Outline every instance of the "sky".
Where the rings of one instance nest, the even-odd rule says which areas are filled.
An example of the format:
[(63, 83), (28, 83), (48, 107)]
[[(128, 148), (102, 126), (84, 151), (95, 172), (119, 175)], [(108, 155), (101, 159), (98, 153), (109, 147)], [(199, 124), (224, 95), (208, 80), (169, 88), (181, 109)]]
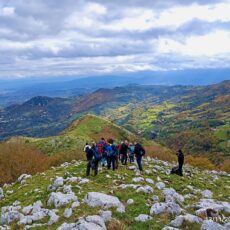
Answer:
[(54, 76), (86, 76), (136, 72), (143, 71), (165, 71), (189, 69), (230, 68), (230, 0), (125, 0), (92, 0), (0, 0), (0, 79), (31, 77)]

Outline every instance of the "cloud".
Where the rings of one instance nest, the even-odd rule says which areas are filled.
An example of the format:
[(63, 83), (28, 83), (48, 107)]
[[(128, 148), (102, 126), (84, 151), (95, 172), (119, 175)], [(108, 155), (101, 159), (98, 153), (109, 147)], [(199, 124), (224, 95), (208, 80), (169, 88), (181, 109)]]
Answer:
[(134, 0), (121, 1), (85, 0), (68, 0), (64, 1), (48, 0), (27, 1), (21, 0), (1, 0), (0, 5), (0, 78), (36, 76), (63, 76), (76, 75), (76, 76), (147, 70), (151, 71), (193, 68), (215, 68), (230, 67), (229, 61), (230, 47), (230, 1), (208, 0), (187, 0), (148, 0), (144, 1)]

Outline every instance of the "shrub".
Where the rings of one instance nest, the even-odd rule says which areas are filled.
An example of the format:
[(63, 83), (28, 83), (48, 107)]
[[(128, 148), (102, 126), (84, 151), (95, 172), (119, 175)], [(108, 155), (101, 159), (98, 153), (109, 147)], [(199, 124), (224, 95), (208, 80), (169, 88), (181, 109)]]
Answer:
[(204, 169), (212, 170), (215, 169), (215, 165), (213, 164), (212, 163), (208, 158), (204, 157), (194, 157), (190, 155), (189, 155), (185, 157), (185, 163), (186, 163), (199, 168)]

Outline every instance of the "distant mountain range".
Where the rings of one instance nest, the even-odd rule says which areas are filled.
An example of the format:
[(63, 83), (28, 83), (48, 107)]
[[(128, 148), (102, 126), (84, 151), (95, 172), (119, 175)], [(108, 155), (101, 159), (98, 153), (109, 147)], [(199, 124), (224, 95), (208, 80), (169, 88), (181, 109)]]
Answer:
[(113, 122), (124, 127), (135, 134), (148, 139), (152, 139), (172, 149), (184, 148), (187, 153), (196, 154), (209, 154), (213, 161), (218, 162), (229, 156), (230, 150), (230, 81), (225, 81), (221, 83), (207, 86), (172, 86), (128, 85), (109, 89), (104, 88), (88, 93), (74, 97), (64, 98), (52, 98), (44, 96), (36, 96), (21, 104), (17, 104), (9, 106), (0, 110), (0, 139), (5, 139), (14, 136), (46, 137), (58, 134), (81, 116), (91, 113), (105, 117)]
[(195, 70), (185, 70), (153, 72), (144, 72), (120, 74), (114, 76), (110, 75), (106, 76), (94, 76), (81, 78), (71, 77), (47, 78), (49, 77), (19, 79), (7, 80), (0, 80), (0, 106), (4, 107), (16, 103), (21, 103), (35, 96), (39, 95), (53, 97), (67, 97), (76, 96), (95, 91), (100, 88), (113, 88), (119, 86), (124, 86), (129, 84), (150, 85), (192, 85), (196, 86), (201, 85), (206, 85), (218, 83), (224, 80), (230, 80), (230, 69), (199, 69)]

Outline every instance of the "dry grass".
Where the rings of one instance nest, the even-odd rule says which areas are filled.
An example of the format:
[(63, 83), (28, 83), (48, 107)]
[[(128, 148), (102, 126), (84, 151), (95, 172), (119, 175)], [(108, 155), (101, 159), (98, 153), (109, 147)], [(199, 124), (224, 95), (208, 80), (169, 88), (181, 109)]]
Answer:
[(20, 175), (24, 173), (29, 174), (33, 174), (39, 172), (41, 172), (48, 168), (49, 164), (48, 163), (48, 157), (43, 154), (37, 150), (27, 146), (20, 143), (4, 143), (0, 145), (0, 185), (4, 184), (2, 183), (7, 183), (15, 181)]
[(76, 160), (83, 159), (85, 154), (81, 153), (75, 152), (70, 152), (60, 153), (52, 156), (48, 156), (42, 153), (38, 150), (32, 147), (21, 142), (15, 142), (11, 143), (6, 143), (0, 144), (0, 185), (3, 185), (5, 183), (10, 183), (16, 180), (20, 175), (25, 173), (33, 175), (38, 172), (42, 172), (46, 170), (50, 167), (59, 165), (64, 162), (69, 162), (75, 159)]
[[(161, 160), (170, 162), (177, 161), (177, 155), (168, 149), (158, 145), (152, 145), (150, 146), (146, 146), (147, 156), (154, 157), (156, 157)], [(217, 165), (216, 167), (208, 158), (199, 156), (197, 157), (189, 155), (185, 155), (185, 163), (197, 167), (201, 169), (206, 169), (210, 170), (217, 169)], [(221, 170), (229, 172), (230, 170), (230, 160), (228, 160), (223, 163), (220, 169)]]
[(147, 156), (153, 157), (157, 157), (158, 159), (171, 162), (176, 161), (177, 161), (177, 156), (174, 154), (168, 149), (158, 145), (153, 145), (151, 146), (147, 146), (145, 147), (147, 154)]
[(199, 168), (202, 169), (206, 169), (211, 170), (215, 169), (216, 166), (207, 158), (205, 157), (194, 157), (190, 155), (185, 157), (185, 163), (186, 163)]
[(230, 173), (230, 159), (225, 160), (222, 164), (221, 164), (219, 169), (222, 171), (226, 171), (226, 172)]

